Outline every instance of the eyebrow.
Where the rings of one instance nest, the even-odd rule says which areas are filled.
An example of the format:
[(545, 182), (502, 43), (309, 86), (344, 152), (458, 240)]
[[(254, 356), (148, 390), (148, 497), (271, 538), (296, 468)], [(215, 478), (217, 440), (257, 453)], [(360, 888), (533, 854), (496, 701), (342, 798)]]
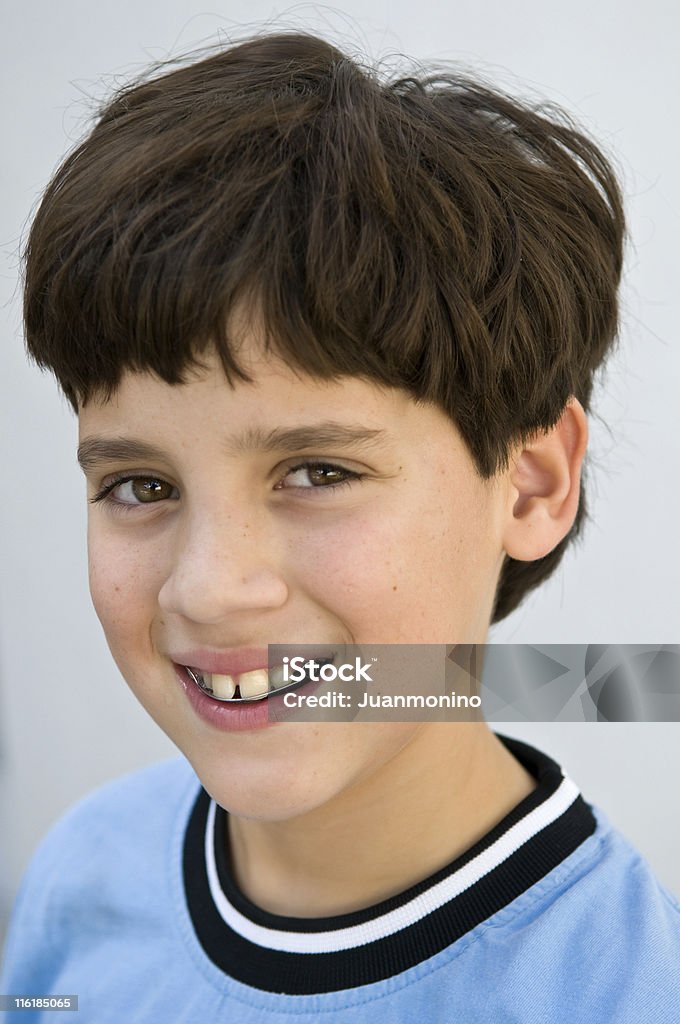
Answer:
[[(237, 455), (252, 452), (266, 453), (292, 449), (296, 450), (319, 447), (345, 448), (350, 447), (371, 448), (386, 440), (387, 434), (383, 429), (371, 429), (359, 425), (341, 424), (331, 420), (316, 424), (284, 429), (278, 428), (267, 431), (260, 428), (248, 428), (232, 438), (226, 440), (224, 447), (227, 455)], [(84, 473), (88, 473), (104, 462), (114, 461), (156, 460), (170, 460), (169, 454), (161, 448), (137, 438), (93, 436), (83, 440), (77, 450), (77, 460)]]

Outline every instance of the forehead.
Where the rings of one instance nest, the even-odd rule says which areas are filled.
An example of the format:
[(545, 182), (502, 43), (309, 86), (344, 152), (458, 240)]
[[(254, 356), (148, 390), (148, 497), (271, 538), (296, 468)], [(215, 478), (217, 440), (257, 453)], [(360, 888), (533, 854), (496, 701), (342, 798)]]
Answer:
[(214, 343), (199, 352), (201, 367), (189, 367), (185, 374), (186, 383), (170, 385), (153, 372), (125, 372), (115, 393), (108, 401), (94, 401), (79, 409), (79, 432), (81, 445), (95, 437), (135, 439), (163, 449), (212, 450), (231, 456), (254, 451), (277, 451), (286, 448), (340, 450), (351, 448), (358, 453), (377, 448), (399, 457), (408, 448), (413, 458), (429, 458), (439, 446), (468, 468), (473, 467), (467, 447), (450, 416), (434, 404), (415, 399), (407, 390), (357, 376), (318, 377), (291, 363), (275, 349), (276, 339), (266, 331), (260, 303), (238, 300), (227, 317), (228, 345), (248, 380), (228, 379)]
[(237, 457), (250, 453), (314, 450), (318, 453), (347, 450), (361, 455), (375, 451), (416, 460), (433, 458), (438, 450), (468, 464), (469, 455), (453, 422), (439, 407), (414, 400), (406, 391), (350, 376), (325, 381), (289, 367), (279, 356), (264, 353), (255, 345), (241, 352), (239, 362), (252, 380), (228, 382), (216, 351), (210, 349), (203, 358), (205, 370), (191, 372), (185, 384), (170, 385), (152, 373), (126, 372), (110, 400), (92, 400), (79, 411), (79, 460), (86, 472), (105, 460), (154, 458), (173, 452), (188, 456), (214, 453), (216, 457)]
[(279, 355), (266, 353), (253, 346), (239, 351), (239, 365), (248, 376), (248, 380), (228, 379), (216, 351), (211, 347), (200, 357), (204, 367), (186, 370), (184, 383), (170, 384), (151, 371), (125, 371), (116, 390), (110, 398), (95, 397), (78, 410), (81, 428), (89, 422), (144, 421), (150, 426), (158, 424), (164, 418), (178, 426), (209, 426), (215, 416), (234, 422), (243, 419), (253, 424), (266, 422), (269, 417), (295, 419), (306, 413), (318, 414), (331, 410), (350, 413), (360, 408), (365, 416), (389, 419), (416, 402), (404, 390), (385, 386), (357, 377), (339, 377), (332, 380), (316, 377), (286, 363)]
[[(388, 431), (391, 427), (397, 434), (406, 417), (409, 422), (421, 419), (418, 411), (432, 406), (415, 399), (404, 389), (358, 376), (338, 375), (333, 378), (316, 376), (277, 349), (276, 333), (268, 330), (261, 302), (240, 297), (227, 314), (226, 330), (232, 365), (237, 365), (247, 379), (226, 375), (216, 344), (210, 343), (193, 354), (201, 365), (188, 365), (183, 372), (185, 383), (170, 385), (152, 370), (142, 372), (125, 370), (111, 399), (94, 400), (79, 408), (80, 437), (94, 424), (135, 430), (142, 420), (146, 428), (191, 432), (227, 425), (242, 434), (296, 426), (302, 421), (320, 421), (327, 420), (360, 423), (365, 432)], [(457, 432), (449, 416), (436, 410), (449, 432)]]

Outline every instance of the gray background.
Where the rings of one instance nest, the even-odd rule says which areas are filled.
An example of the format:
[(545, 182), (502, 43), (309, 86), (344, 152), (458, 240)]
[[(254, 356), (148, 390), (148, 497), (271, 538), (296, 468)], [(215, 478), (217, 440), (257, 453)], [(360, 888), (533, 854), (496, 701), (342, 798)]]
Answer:
[[(21, 340), (17, 252), (32, 209), (59, 160), (84, 130), (92, 100), (151, 61), (267, 23), (317, 31), (341, 45), (379, 57), (401, 52), (422, 60), (459, 59), (515, 92), (551, 98), (572, 111), (615, 157), (624, 186), (631, 236), (624, 283), (622, 340), (591, 418), (590, 523), (583, 545), (569, 556), (560, 574), (490, 635), (490, 640), (533, 643), (677, 643), (677, 527), (679, 451), (677, 397), (680, 369), (676, 322), (678, 211), (678, 5), (673, 1), (572, 0), (568, 3), (460, 0), (456, 3), (347, 0), (342, 9), (305, 5), (283, 9), (264, 1), (213, 2), (209, 10), (188, 0), (121, 0), (116, 4), (25, 2), (5, 6), (0, 43), (2, 159), (0, 163), (0, 331), (2, 335), (2, 586), (0, 598), (0, 923), (31, 852), (41, 835), (67, 805), (99, 783), (175, 751), (129, 693), (110, 656), (87, 591), (84, 481), (75, 463), (76, 422), (51, 381), (25, 362)], [(498, 726), (547, 750), (649, 859), (663, 882), (680, 893), (680, 848), (676, 791), (680, 758), (677, 724), (567, 724)]]

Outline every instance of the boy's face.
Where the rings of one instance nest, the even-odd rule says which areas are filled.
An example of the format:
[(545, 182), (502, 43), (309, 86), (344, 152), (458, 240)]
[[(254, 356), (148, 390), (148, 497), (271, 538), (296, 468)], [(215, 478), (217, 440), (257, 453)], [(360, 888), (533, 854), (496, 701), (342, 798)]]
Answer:
[(89, 503), (88, 547), (91, 594), (115, 661), (140, 702), (188, 758), (211, 795), (234, 814), (278, 821), (319, 808), (354, 785), (367, 782), (398, 754), (403, 760), (427, 745), (428, 723), (285, 723), (262, 729), (225, 733), (196, 715), (178, 679), (172, 654), (194, 648), (228, 651), (277, 643), (452, 643), (485, 641), (504, 550), (500, 539), (509, 501), (503, 483), (481, 481), (453, 423), (436, 407), (416, 404), (407, 394), (353, 378), (331, 383), (298, 375), (275, 357), (264, 357), (255, 337), (247, 337), (238, 357), (255, 382), (229, 385), (213, 352), (209, 371), (180, 386), (171, 386), (148, 374), (127, 374), (111, 402), (89, 404), (80, 411), (80, 443), (99, 438), (140, 440), (164, 452), (152, 458), (108, 458), (88, 470), (88, 499), (116, 476), (135, 475), (146, 479), (118, 485), (109, 496), (122, 504)]

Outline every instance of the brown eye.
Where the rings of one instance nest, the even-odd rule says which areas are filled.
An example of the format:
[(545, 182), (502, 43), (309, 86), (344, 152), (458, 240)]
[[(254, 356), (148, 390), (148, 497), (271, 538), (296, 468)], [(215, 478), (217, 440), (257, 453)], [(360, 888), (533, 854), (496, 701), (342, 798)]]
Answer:
[(361, 479), (360, 474), (337, 465), (314, 462), (309, 462), (291, 467), (288, 471), (282, 483), (283, 489), (291, 488), (304, 489), (329, 489), (351, 483), (351, 481)]
[(139, 477), (128, 481), (131, 495), (137, 500), (143, 503), (148, 503), (156, 500), (170, 497), (170, 493), (173, 489), (170, 485), (163, 481), (152, 478), (143, 478)]
[(347, 477), (347, 472), (335, 466), (318, 465), (310, 467), (307, 471), (310, 480), (313, 485), (333, 484), (343, 482)]
[(156, 504), (168, 499), (176, 500), (175, 488), (164, 480), (158, 478), (143, 476), (130, 476), (117, 479), (105, 485), (90, 501), (94, 503), (100, 502), (114, 510), (131, 510), (140, 507), (144, 504)]

